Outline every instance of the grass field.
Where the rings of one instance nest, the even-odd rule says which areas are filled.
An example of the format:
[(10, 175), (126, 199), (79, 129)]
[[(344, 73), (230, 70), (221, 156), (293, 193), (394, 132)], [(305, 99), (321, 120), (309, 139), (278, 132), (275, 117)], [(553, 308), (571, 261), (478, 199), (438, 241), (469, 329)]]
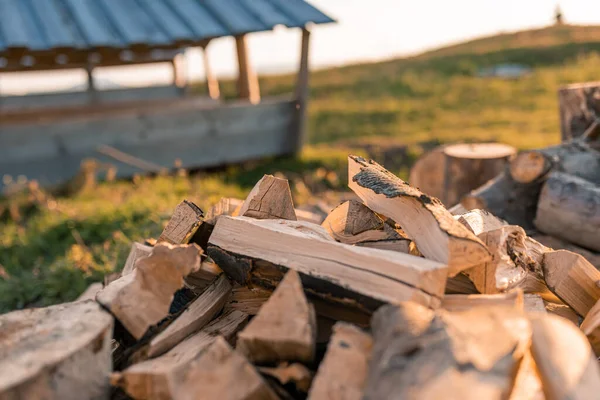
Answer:
[[(491, 37), (440, 49), (415, 57), (318, 71), (312, 74), (311, 102), (309, 112), (309, 144), (298, 158), (261, 161), (211, 174), (136, 179), (132, 182), (103, 183), (93, 190), (24, 207), (21, 221), (13, 221), (6, 213), (0, 217), (0, 313), (17, 308), (57, 303), (74, 299), (91, 282), (101, 280), (104, 274), (120, 269), (133, 241), (157, 236), (180, 200), (187, 198), (206, 208), (223, 196), (243, 197), (263, 174), (279, 172), (290, 178), (296, 203), (307, 202), (311, 195), (344, 188), (347, 152), (365, 153), (367, 144), (377, 147), (407, 146), (391, 168), (403, 177), (418, 154), (435, 143), (461, 141), (500, 141), (522, 148), (542, 147), (560, 141), (556, 89), (563, 84), (598, 79), (597, 73), (600, 69), (600, 27), (565, 26)], [(478, 69), (499, 63), (519, 63), (532, 67), (532, 73), (516, 81), (476, 77)], [(294, 82), (293, 75), (261, 78), (263, 96), (291, 92)], [(222, 87), (226, 96), (233, 93), (233, 84), (227, 81)], [(27, 205), (26, 194), (22, 200), (15, 200)]]

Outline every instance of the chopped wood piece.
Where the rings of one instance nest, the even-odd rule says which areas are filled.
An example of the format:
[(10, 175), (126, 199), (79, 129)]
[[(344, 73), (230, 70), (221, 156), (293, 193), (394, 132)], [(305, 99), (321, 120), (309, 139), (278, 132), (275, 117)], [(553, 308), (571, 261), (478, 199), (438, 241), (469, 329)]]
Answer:
[(542, 389), (542, 385), (530, 348), (525, 353), (525, 354), (519, 366), (512, 392), (508, 400), (545, 400), (544, 394)]
[(574, 309), (578, 314), (585, 317), (589, 311), (600, 298), (600, 272), (580, 255), (564, 250), (558, 250), (545, 253), (543, 259), (543, 264), (544, 276), (549, 289), (568, 305)]
[(333, 326), (333, 333), (324, 358), (320, 365), (309, 393), (308, 400), (357, 400), (362, 399), (363, 392), (368, 370), (368, 364), (372, 347), (372, 339), (369, 334), (350, 324), (339, 322)]
[(172, 244), (184, 244), (189, 243), (203, 221), (203, 212), (200, 208), (190, 201), (184, 200), (176, 208), (171, 218), (159, 238), (157, 242), (166, 242)]
[(254, 187), (246, 199), (239, 211), (238, 215), (260, 219), (283, 219), (297, 221), (290, 188), (287, 179), (278, 178), (271, 175), (265, 175)]
[(349, 156), (349, 186), (363, 201), (372, 210), (391, 218), (402, 226), (407, 235), (415, 242), (419, 250), (425, 257), (448, 265), (450, 276), (454, 276), (461, 271), (473, 266), (481, 264), (491, 258), (490, 254), (484, 244), (472, 233), (452, 216), (436, 198), (432, 198), (424, 194), (417, 189), (410, 186), (373, 161), (368, 161), (360, 157)]
[(231, 342), (236, 334), (245, 324), (248, 318), (247, 314), (237, 311), (233, 311), (224, 314), (205, 327), (199, 332), (191, 336), (160, 357), (137, 363), (120, 373), (114, 373), (111, 379), (113, 385), (121, 387), (132, 397), (136, 399), (165, 399), (178, 398), (174, 396), (181, 378), (189, 368), (189, 364), (201, 354), (215, 339), (218, 334)]
[(336, 241), (347, 244), (355, 244), (367, 247), (399, 251), (407, 253), (409, 252), (410, 241), (402, 231), (393, 228), (382, 220), (377, 214), (361, 203), (355, 200), (351, 200), (343, 203), (334, 209), (325, 220), (322, 225)]
[(373, 315), (372, 326), (374, 344), (364, 398), (369, 399), (502, 399), (508, 397), (512, 389), (516, 372), (520, 362), (528, 348), (531, 332), (526, 318), (512, 307), (478, 307), (467, 311), (450, 313), (442, 310), (434, 312), (412, 302), (406, 302), (398, 306), (385, 305)]
[(217, 313), (221, 311), (226, 301), (230, 295), (232, 287), (228, 279), (225, 275), (221, 275), (217, 280), (204, 291), (197, 299), (192, 302), (184, 312), (180, 315), (164, 330), (152, 339), (149, 344), (148, 353), (149, 357), (155, 357), (166, 352), (189, 335), (199, 330), (209, 323)]
[(581, 324), (580, 328), (587, 337), (597, 357), (600, 357), (600, 300), (590, 310)]
[(126, 260), (125, 265), (121, 273), (121, 276), (127, 275), (133, 271), (138, 260), (149, 255), (152, 251), (152, 247), (139, 243), (133, 242), (130, 252)]
[(474, 209), (459, 216), (457, 219), (461, 223), (477, 236), (482, 233), (502, 228), (504, 226), (508, 225), (507, 223), (489, 212), (484, 210)]
[(581, 255), (589, 261), (593, 265), (598, 269), (600, 269), (600, 253), (590, 251), (556, 237), (546, 235), (539, 233), (534, 234), (530, 237), (548, 248), (557, 250), (562, 249), (570, 251)]
[(539, 199), (536, 217), (534, 222), (537, 229), (542, 232), (564, 239), (595, 251), (600, 251), (600, 186), (574, 176), (559, 172), (554, 172), (550, 176), (542, 189)]
[(573, 323), (575, 326), (579, 326), (581, 322), (580, 318), (574, 310), (567, 305), (563, 303), (559, 303), (544, 301), (545, 309), (548, 313), (553, 314), (566, 319)]
[(533, 293), (525, 293), (524, 296), (524, 310), (527, 312), (537, 312), (546, 313), (547, 311), (546, 305), (543, 299), (539, 294)]
[(391, 240), (387, 240), (371, 241), (361, 242), (356, 244), (357, 246), (390, 251), (395, 251), (413, 255), (420, 256), (420, 254), (415, 254), (419, 251), (414, 246), (413, 248), (414, 243), (407, 238), (401, 238), (403, 239)]
[(281, 385), (286, 385), (292, 383), (299, 392), (307, 393), (312, 383), (313, 375), (309, 369), (303, 365), (298, 363), (283, 363), (274, 368), (266, 367), (260, 367), (258, 368), (261, 373), (276, 379)]
[(229, 400), (250, 400), (254, 399), (277, 400), (278, 398), (254, 367), (245, 358), (241, 353), (234, 351), (222, 337), (217, 337), (214, 341), (189, 367), (182, 377), (182, 381), (177, 385), (175, 398), (179, 400), (214, 399), (223, 398)]
[(516, 289), (507, 293), (486, 295), (479, 294), (473, 295), (453, 294), (447, 295), (443, 298), (441, 307), (446, 310), (452, 312), (469, 310), (476, 307), (505, 306), (515, 307), (515, 309), (523, 311), (524, 307), (524, 298), (522, 290)]
[(566, 85), (562, 87), (558, 90), (558, 98), (559, 102), (562, 140), (565, 141), (580, 137), (591, 127), (598, 116), (600, 116), (599, 91), (598, 82), (586, 82)]
[(246, 286), (241, 286), (236, 283), (233, 288), (231, 295), (225, 306), (226, 310), (231, 309), (238, 310), (252, 316), (256, 315), (259, 310), (272, 294), (272, 290), (266, 290), (260, 287), (250, 288)]
[(0, 316), (0, 398), (8, 400), (17, 399), (58, 399), (71, 400), (108, 398), (110, 387), (108, 379), (112, 367), (111, 354), (111, 345), (113, 318), (99, 307), (97, 303), (88, 300), (43, 308), (14, 311)]
[(103, 289), (103, 284), (99, 282), (97, 282), (88, 286), (88, 287), (76, 300), (76, 301), (80, 301), (93, 300), (95, 299), (98, 292)]
[(543, 390), (547, 400), (564, 400), (589, 399), (596, 398), (600, 390), (600, 370), (588, 342), (579, 329), (563, 319), (552, 315), (544, 315), (538, 314), (531, 318), (532, 334), (532, 353), (540, 374)]
[(244, 202), (243, 200), (232, 198), (221, 198), (208, 212), (205, 218), (205, 222), (215, 226), (217, 217), (221, 215), (232, 215), (236, 208), (240, 207)]
[(482, 293), (491, 294), (520, 287), (527, 291), (532, 290), (533, 281), (538, 280), (543, 288), (542, 255), (546, 248), (528, 237), (520, 226), (507, 225), (494, 230), (481, 233), (479, 237), (487, 246), (492, 255), (492, 259), (478, 266), (469, 269), (463, 272), (473, 281), (476, 288)]
[(201, 249), (196, 245), (173, 245), (162, 243), (154, 247), (150, 255), (139, 260), (133, 273), (124, 276), (113, 282), (98, 293), (96, 299), (118, 319), (132, 336), (139, 340), (151, 325), (155, 325), (168, 315), (170, 305), (173, 299), (173, 294), (183, 286), (183, 277), (200, 267), (200, 257)]
[(535, 151), (525, 151), (521, 152), (511, 160), (509, 169), (512, 179), (519, 183), (525, 184), (540, 180), (548, 174), (553, 165), (549, 157), (543, 154), (542, 152), (533, 150)]
[(208, 261), (203, 261), (200, 266), (198, 270), (191, 273), (185, 277), (186, 286), (192, 290), (197, 294), (201, 294), (215, 279), (218, 276), (223, 272), (215, 263)]
[(209, 255), (231, 278), (244, 285), (249, 282), (268, 289), (274, 288), (281, 279), (284, 271), (291, 269), (301, 274), (305, 289), (309, 295), (320, 298), (337, 307), (339, 312), (347, 307), (370, 313), (384, 303), (397, 303), (404, 300), (413, 300), (432, 307), (437, 307), (444, 292), (447, 270), (443, 264), (406, 254), (346, 245), (333, 241), (322, 227), (302, 222), (275, 220), (258, 220), (242, 217), (230, 217), (222, 216), (218, 221), (210, 241), (208, 251)]
[(479, 292), (476, 288), (471, 280), (467, 276), (461, 273), (453, 277), (449, 277), (447, 280), (445, 294), (479, 294)]
[(256, 316), (238, 336), (237, 349), (254, 363), (267, 363), (287, 361), (295, 361), (310, 362), (314, 359), (316, 334), (316, 319), (313, 307), (308, 302), (304, 294), (299, 274), (293, 270), (289, 270), (269, 299), (261, 308)]

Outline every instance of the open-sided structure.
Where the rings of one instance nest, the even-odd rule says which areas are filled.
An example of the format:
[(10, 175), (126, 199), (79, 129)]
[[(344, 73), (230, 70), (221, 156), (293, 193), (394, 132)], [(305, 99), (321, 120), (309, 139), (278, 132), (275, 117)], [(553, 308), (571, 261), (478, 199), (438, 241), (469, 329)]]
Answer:
[[(88, 91), (0, 97), (0, 175), (24, 175), (43, 184), (57, 183), (73, 175), (83, 160), (90, 157), (116, 163), (120, 177), (140, 171), (172, 167), (176, 159), (184, 167), (212, 166), (266, 156), (296, 153), (302, 144), (307, 96), (310, 25), (334, 21), (303, 0), (1, 0), (0, 5), (0, 73), (62, 69), (86, 69), (88, 76)], [(246, 41), (247, 33), (271, 30), (278, 25), (302, 29), (301, 55), (296, 92), (287, 98), (261, 99), (257, 78), (250, 63)], [(173, 84), (168, 86), (98, 91), (94, 83), (94, 68), (172, 61), (174, 72)], [(213, 38), (235, 36), (239, 70), (238, 85), (239, 100), (224, 103), (220, 99), (218, 82), (211, 72), (205, 51)], [(190, 47), (202, 48), (208, 96), (191, 95), (181, 63), (183, 50)]]

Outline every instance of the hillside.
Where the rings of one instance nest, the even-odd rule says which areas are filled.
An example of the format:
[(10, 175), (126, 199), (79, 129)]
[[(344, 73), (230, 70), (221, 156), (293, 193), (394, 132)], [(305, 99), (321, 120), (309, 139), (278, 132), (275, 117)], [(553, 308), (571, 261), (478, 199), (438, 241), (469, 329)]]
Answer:
[[(255, 182), (265, 173), (281, 172), (291, 179), (296, 203), (306, 202), (311, 194), (345, 188), (345, 157), (350, 152), (369, 153), (382, 161), (381, 153), (389, 146), (400, 149), (392, 158), (385, 158), (386, 165), (404, 177), (417, 154), (436, 143), (455, 141), (501, 141), (523, 148), (541, 147), (560, 141), (556, 90), (561, 84), (598, 79), (600, 67), (600, 27), (561, 26), (484, 38), (435, 50), (415, 57), (317, 71), (313, 73), (309, 114), (310, 144), (299, 158), (269, 160), (229, 168), (225, 171), (202, 175), (136, 179), (132, 182), (103, 183), (94, 190), (52, 200), (42, 205), (32, 203), (25, 194), (19, 198), (0, 200), (0, 211), (9, 202), (22, 205), (20, 222), (11, 220), (6, 212), (0, 216), (0, 311), (72, 300), (90, 283), (102, 279), (103, 275), (121, 268), (132, 242), (157, 235), (176, 204), (185, 196), (206, 208), (223, 196), (243, 197)], [(531, 74), (517, 80), (476, 77), (479, 70), (500, 63), (519, 63), (533, 68)], [(274, 95), (291, 92), (294, 81), (293, 75), (261, 78), (262, 95)], [(227, 95), (233, 94), (233, 83), (225, 82), (222, 91)]]

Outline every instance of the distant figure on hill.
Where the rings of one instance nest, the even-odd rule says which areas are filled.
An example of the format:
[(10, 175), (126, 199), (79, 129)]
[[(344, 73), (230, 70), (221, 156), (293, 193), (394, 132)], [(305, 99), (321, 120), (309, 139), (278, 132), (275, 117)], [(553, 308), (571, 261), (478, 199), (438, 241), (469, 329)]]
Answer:
[(563, 15), (559, 5), (557, 5), (555, 11), (555, 25), (562, 25), (564, 24)]

